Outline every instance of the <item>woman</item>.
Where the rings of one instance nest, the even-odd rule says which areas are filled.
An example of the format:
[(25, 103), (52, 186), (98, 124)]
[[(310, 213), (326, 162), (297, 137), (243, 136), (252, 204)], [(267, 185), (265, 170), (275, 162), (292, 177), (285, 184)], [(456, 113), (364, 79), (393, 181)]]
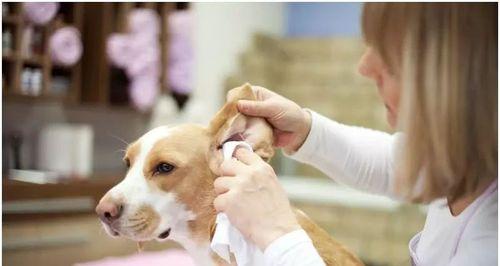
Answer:
[[(238, 109), (246, 115), (264, 117), (274, 127), (275, 143), (294, 159), (315, 166), (337, 181), (362, 190), (416, 203), (429, 203), (426, 223), (422, 231), (411, 240), (409, 245), (412, 262), (417, 265), (497, 265), (497, 23), (497, 5), (491, 3), (371, 3), (364, 6), (362, 24), (367, 49), (360, 61), (359, 72), (376, 83), (380, 95), (387, 110), (387, 121), (399, 132), (393, 135), (362, 128), (343, 125), (300, 107), (291, 101), (264, 88), (255, 88), (260, 100), (256, 102), (239, 101)], [(219, 195), (214, 202), (216, 209), (225, 212), (233, 224), (263, 251), (270, 265), (295, 265), (299, 260), (301, 265), (323, 265), (307, 236), (300, 228), (291, 211), (289, 203), (272, 170), (256, 154), (240, 149), (235, 154), (239, 161), (225, 161), (222, 166), (224, 176), (216, 180), (215, 188)]]

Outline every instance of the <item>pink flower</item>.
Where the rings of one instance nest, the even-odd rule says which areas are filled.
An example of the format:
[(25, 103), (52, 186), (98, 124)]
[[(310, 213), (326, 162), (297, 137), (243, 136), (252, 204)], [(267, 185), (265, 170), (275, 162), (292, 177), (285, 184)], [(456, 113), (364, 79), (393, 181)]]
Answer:
[(142, 76), (144, 77), (135, 78), (131, 81), (129, 89), (129, 94), (133, 104), (135, 107), (142, 111), (145, 111), (151, 108), (154, 104), (159, 93), (160, 89), (158, 78), (153, 76)]
[(135, 107), (142, 111), (146, 111), (152, 107), (160, 90), (160, 86), (159, 81), (161, 65), (161, 54), (159, 40), (159, 17), (153, 9), (134, 9), (128, 17), (129, 32), (125, 34), (114, 34), (108, 38), (107, 45), (107, 53), (112, 63), (118, 67), (123, 68), (131, 81), (128, 88), (130, 97), (132, 102)]
[(192, 40), (192, 16), (190, 11), (178, 11), (169, 15), (169, 25), (170, 41), (168, 49), (169, 56), (166, 82), (168, 87), (173, 91), (185, 94), (189, 94), (192, 90), (194, 86), (193, 78), (194, 60), (194, 52)]
[(159, 77), (160, 71), (161, 65), (160, 67), (160, 62), (158, 56), (155, 56), (153, 52), (149, 53), (144, 53), (132, 59), (130, 63), (125, 68), (127, 75), (131, 79), (144, 76), (152, 76)]
[(132, 10), (128, 17), (128, 24), (130, 33), (138, 35), (156, 36), (160, 33), (159, 21), (159, 17), (155, 11), (151, 9), (141, 8)]
[(59, 29), (51, 35), (49, 40), (49, 44), (51, 59), (57, 64), (68, 66), (72, 65), (78, 62), (82, 55), (83, 47), (80, 37), (80, 33), (77, 28), (71, 26), (67, 26)]
[(108, 57), (114, 65), (122, 68), (127, 66), (132, 59), (134, 55), (133, 46), (133, 42), (131, 41), (131, 37), (127, 34), (112, 34), (107, 41), (107, 45), (106, 49)]
[(23, 12), (26, 19), (32, 23), (39, 25), (43, 25), (49, 22), (55, 15), (59, 7), (59, 3), (53, 2), (24, 2), (23, 5)]

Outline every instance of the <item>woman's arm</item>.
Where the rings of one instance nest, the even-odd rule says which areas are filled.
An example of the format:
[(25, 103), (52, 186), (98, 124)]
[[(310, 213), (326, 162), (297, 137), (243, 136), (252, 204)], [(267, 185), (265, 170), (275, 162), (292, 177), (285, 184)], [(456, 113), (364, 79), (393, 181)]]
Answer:
[(321, 266), (325, 265), (322, 259), (313, 245), (312, 241), (304, 230), (300, 229), (286, 234), (275, 240), (265, 249), (264, 254), (267, 266)]
[(320, 115), (310, 110), (311, 116), (311, 128), (309, 134), (304, 142), (297, 152), (289, 156), (294, 159), (311, 165), (319, 169), (333, 179), (339, 182), (368, 192), (390, 196), (394, 196), (392, 186), (394, 165), (395, 143), (401, 138), (400, 134), (391, 135), (387, 133), (359, 127), (343, 125)]
[(252, 86), (258, 101), (249, 101), (239, 100), (238, 105), (238, 110), (245, 115), (265, 118), (273, 128), (274, 145), (283, 148), (286, 152), (298, 150), (292, 157), (298, 160), (312, 165), (321, 170), (335, 180), (366, 191), (374, 193), (394, 196), (392, 190), (394, 151), (395, 142), (399, 137), (378, 131), (358, 127), (348, 126), (332, 121), (320, 115), (302, 108), (292, 101), (262, 87)]

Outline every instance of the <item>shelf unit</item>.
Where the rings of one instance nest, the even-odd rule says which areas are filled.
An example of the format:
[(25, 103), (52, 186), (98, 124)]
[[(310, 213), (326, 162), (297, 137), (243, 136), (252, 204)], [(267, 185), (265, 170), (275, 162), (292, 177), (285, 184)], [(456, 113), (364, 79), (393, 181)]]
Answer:
[[(106, 51), (106, 43), (109, 36), (113, 33), (123, 33), (127, 31), (127, 15), (135, 8), (147, 8), (155, 10), (159, 16), (161, 30), (160, 35), (161, 59), (161, 74), (160, 78), (161, 90), (164, 93), (171, 93), (170, 89), (165, 85), (168, 62), (168, 45), (169, 41), (168, 24), (168, 16), (173, 11), (188, 8), (188, 4), (179, 2), (169, 2), (165, 3), (157, 2), (128, 2), (124, 3), (84, 3), (85, 10), (84, 31), (83, 36), (85, 49), (83, 59), (84, 66), (93, 66), (92, 68), (84, 67), (83, 72), (83, 78), (86, 82), (82, 85), (82, 102), (104, 105), (120, 106), (129, 105), (130, 101), (127, 90), (129, 81), (124, 71), (111, 65), (108, 59)], [(180, 105), (184, 104), (187, 99), (187, 95), (176, 95), (172, 93), (174, 97)]]
[[(167, 77), (169, 36), (168, 29), (168, 17), (172, 11), (189, 8), (188, 3), (180, 2), (129, 2), (121, 3), (117, 2), (85, 3), (64, 2), (60, 4), (58, 13), (54, 19), (46, 25), (34, 27), (42, 36), (42, 48), (40, 53), (33, 54), (28, 57), (22, 55), (23, 39), (23, 31), (31, 25), (23, 17), (23, 3), (2, 3), (9, 6), (9, 13), (3, 16), (2, 22), (4, 31), (10, 30), (12, 38), (11, 44), (12, 50), (8, 53), (4, 53), (2, 57), (3, 75), (3, 97), (8, 101), (24, 101), (28, 102), (55, 101), (73, 105), (90, 105), (108, 107), (131, 107), (127, 88), (129, 81), (124, 71), (111, 65), (107, 56), (106, 47), (108, 37), (113, 33), (125, 32), (127, 27), (127, 17), (129, 12), (136, 8), (149, 8), (155, 10), (160, 18), (160, 26), (161, 30), (159, 38), (161, 50), (161, 72), (160, 81), (162, 93), (171, 93), (181, 108), (190, 96), (176, 94), (169, 89), (166, 81)], [(50, 35), (57, 29), (67, 24), (75, 27), (80, 31), (83, 47), (83, 54), (81, 59), (76, 65), (69, 67), (58, 66), (53, 64), (50, 57), (48, 43)], [(22, 74), (25, 67), (39, 69), (42, 73), (42, 83), (40, 95), (32, 96), (23, 92)], [(70, 84), (64, 94), (53, 93), (52, 86), (58, 77), (64, 77), (68, 79)]]
[[(49, 38), (54, 31), (63, 26), (70, 25), (75, 27), (81, 31), (83, 24), (83, 11), (81, 3), (60, 3), (59, 9), (54, 19), (45, 25), (41, 26), (32, 25), (23, 18), (23, 3), (1, 3), (8, 6), (8, 14), (4, 15), (2, 20), (3, 28), (3, 33), (10, 32), (11, 40), (10, 49), (3, 46), (2, 62), (3, 90), (4, 97), (8, 99), (29, 99), (52, 100), (60, 100), (66, 102), (78, 102), (79, 98), (81, 82), (81, 64), (80, 62), (70, 67), (56, 65), (52, 63), (49, 52)], [(25, 84), (22, 83), (22, 78), (23, 72), (28, 68), (39, 70), (41, 74), (41, 84), (40, 92), (35, 95), (28, 93)], [(30, 45), (23, 36), (30, 27), (33, 29), (32, 39), (35, 36), (40, 36), (39, 51), (34, 51), (30, 48), (25, 48)], [(67, 88), (60, 93), (56, 93), (52, 87), (54, 78), (64, 78), (68, 84)], [(25, 51), (32, 51), (28, 53)]]

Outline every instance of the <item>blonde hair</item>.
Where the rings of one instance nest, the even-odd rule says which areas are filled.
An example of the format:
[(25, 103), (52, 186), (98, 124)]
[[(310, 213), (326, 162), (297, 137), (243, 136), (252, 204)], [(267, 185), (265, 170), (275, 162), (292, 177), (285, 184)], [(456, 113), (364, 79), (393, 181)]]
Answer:
[(399, 158), (396, 176), (396, 189), (409, 200), (415, 202), (427, 202), (444, 196), (453, 201), (459, 197), (475, 191), (481, 179), (497, 179), (497, 131), (497, 3), (369, 3), (364, 5), (362, 23), (365, 41), (379, 53), (391, 72), (401, 81), (402, 87), (398, 128), (405, 133), (404, 144)]

